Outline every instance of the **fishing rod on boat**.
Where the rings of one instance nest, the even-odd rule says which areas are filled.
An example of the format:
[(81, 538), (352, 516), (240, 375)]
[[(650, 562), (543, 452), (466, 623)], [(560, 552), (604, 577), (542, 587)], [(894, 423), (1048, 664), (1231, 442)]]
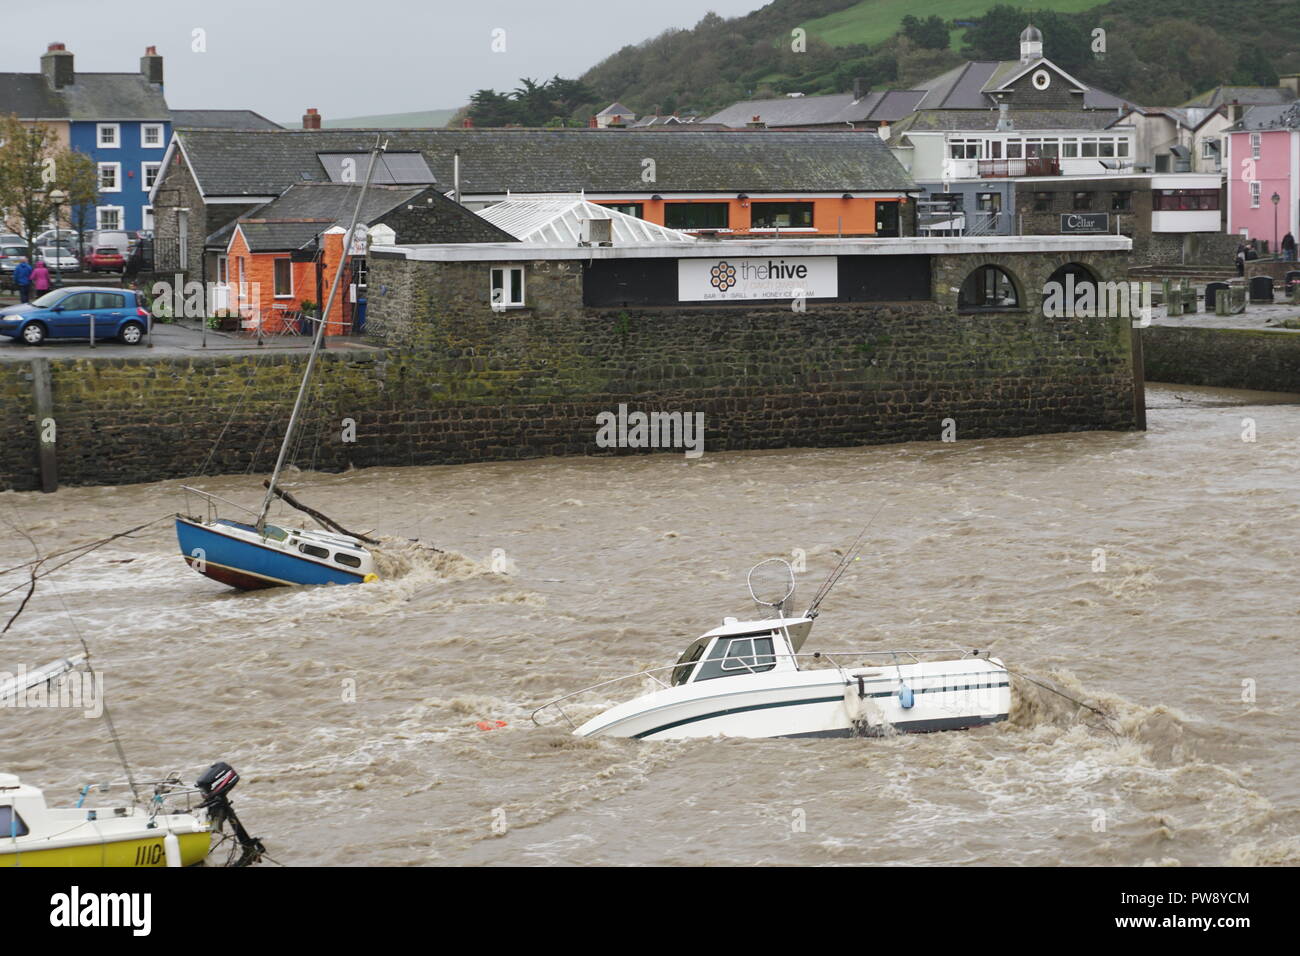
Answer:
[(816, 593), (804, 616), (813, 620), (818, 614), (820, 604), (858, 556), (868, 530), (883, 508), (883, 501), (875, 512), (842, 556), (839, 562), (828, 575)]

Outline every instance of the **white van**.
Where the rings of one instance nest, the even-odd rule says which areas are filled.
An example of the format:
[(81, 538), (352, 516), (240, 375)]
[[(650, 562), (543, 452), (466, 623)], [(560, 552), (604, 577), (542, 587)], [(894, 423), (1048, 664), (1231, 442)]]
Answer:
[(128, 257), (130, 250), (130, 240), (127, 232), (123, 230), (97, 230), (92, 235), (91, 241), (88, 245), (95, 248), (110, 247), (118, 250), (124, 258)]

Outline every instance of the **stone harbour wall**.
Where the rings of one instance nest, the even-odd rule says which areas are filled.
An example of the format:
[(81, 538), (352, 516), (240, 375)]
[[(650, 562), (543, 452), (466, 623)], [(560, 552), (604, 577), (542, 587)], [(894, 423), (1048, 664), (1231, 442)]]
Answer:
[[(870, 303), (810, 303), (803, 313), (782, 304), (595, 309), (582, 306), (582, 265), (576, 261), (539, 261), (526, 264), (526, 308), (497, 313), (488, 306), (488, 263), (424, 263), (378, 258), (371, 263), (369, 329), (385, 349), (329, 349), (316, 377), (293, 459), (302, 467), (333, 471), (354, 466), (442, 464), (569, 454), (635, 454), (639, 449), (597, 447), (597, 415), (618, 410), (704, 413), (704, 451), (938, 440), (947, 427), (959, 439), (1094, 429), (1141, 428), (1141, 375), (1135, 375), (1132, 331), (1126, 319), (1044, 319), (1040, 286), (1063, 261), (1083, 261), (1103, 279), (1123, 278), (1124, 256), (1019, 254), (1013, 258), (937, 257), (932, 272), (934, 300)], [(49, 362), (61, 484), (120, 484), (215, 473), (268, 472), (274, 460), (305, 360), (302, 354), (187, 358), (61, 359), (53, 346), (39, 351)], [(30, 362), (0, 362), (0, 488), (32, 489), (40, 486)], [(956, 290), (971, 269), (996, 259), (1012, 271), (1024, 308), (964, 315), (955, 309)], [(345, 441), (346, 419), (355, 422), (355, 441)]]

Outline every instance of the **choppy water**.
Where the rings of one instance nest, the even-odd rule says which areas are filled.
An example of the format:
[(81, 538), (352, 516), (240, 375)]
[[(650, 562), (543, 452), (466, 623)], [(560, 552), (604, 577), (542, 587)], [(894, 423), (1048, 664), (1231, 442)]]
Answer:
[[(136, 772), (145, 777), (227, 759), (245, 775), (234, 800), (245, 821), (284, 864), (667, 863), (1293, 864), (1300, 862), (1299, 568), (1300, 398), (1152, 386), (1148, 431), (842, 449), (537, 461), (296, 476), (299, 496), (357, 528), (434, 543), (447, 554), (400, 553), (379, 585), (232, 593), (184, 567), (168, 524), (105, 548), (46, 581), (0, 646), (0, 670), (36, 665), (77, 650), (72, 619), (90, 641)], [(1117, 736), (1061, 699), (1020, 680), (1011, 722), (970, 732), (855, 740), (585, 741), (528, 723), (531, 707), (584, 684), (673, 660), (689, 641), (730, 614), (749, 614), (744, 575), (752, 563), (803, 548), (808, 558), (799, 593), (806, 601), (841, 549), (882, 502), (865, 555), (830, 596), (807, 647), (958, 646), (993, 650), (1013, 667), (1053, 681), (1113, 714)], [(0, 711), (0, 765), (70, 804), (82, 782), (121, 776), (102, 724), (65, 711)], [(18, 523), (47, 553), (137, 524), (181, 506), (175, 482), (0, 495), (0, 519)], [(256, 478), (207, 479), (205, 488), (253, 504)], [(7, 532), (0, 539), (0, 568), (28, 559), (28, 543)], [(1257, 441), (1241, 441), (1244, 417), (1254, 418)], [(1106, 572), (1094, 572), (1095, 548), (1105, 548)], [(1254, 681), (1256, 700), (1243, 702), (1243, 681)], [(485, 733), (482, 719), (508, 722)]]

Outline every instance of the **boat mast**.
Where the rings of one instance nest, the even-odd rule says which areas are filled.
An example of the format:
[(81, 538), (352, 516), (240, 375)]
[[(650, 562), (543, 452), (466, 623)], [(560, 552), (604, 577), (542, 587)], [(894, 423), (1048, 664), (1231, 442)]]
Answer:
[(266, 515), (275, 496), (277, 483), (294, 433), (317, 357), (323, 342), (329, 314), (341, 281), (344, 265), (348, 257), (364, 199), (372, 179), (377, 157), (383, 152), (387, 144), (381, 146), (378, 134), (371, 152), (366, 177), (356, 203), (349, 228), (345, 235), (338, 265), (331, 287), (328, 299), (322, 312), (305, 371), (273, 472), (267, 485), (268, 490), (258, 514), (256, 528), (260, 532), (264, 529)]

